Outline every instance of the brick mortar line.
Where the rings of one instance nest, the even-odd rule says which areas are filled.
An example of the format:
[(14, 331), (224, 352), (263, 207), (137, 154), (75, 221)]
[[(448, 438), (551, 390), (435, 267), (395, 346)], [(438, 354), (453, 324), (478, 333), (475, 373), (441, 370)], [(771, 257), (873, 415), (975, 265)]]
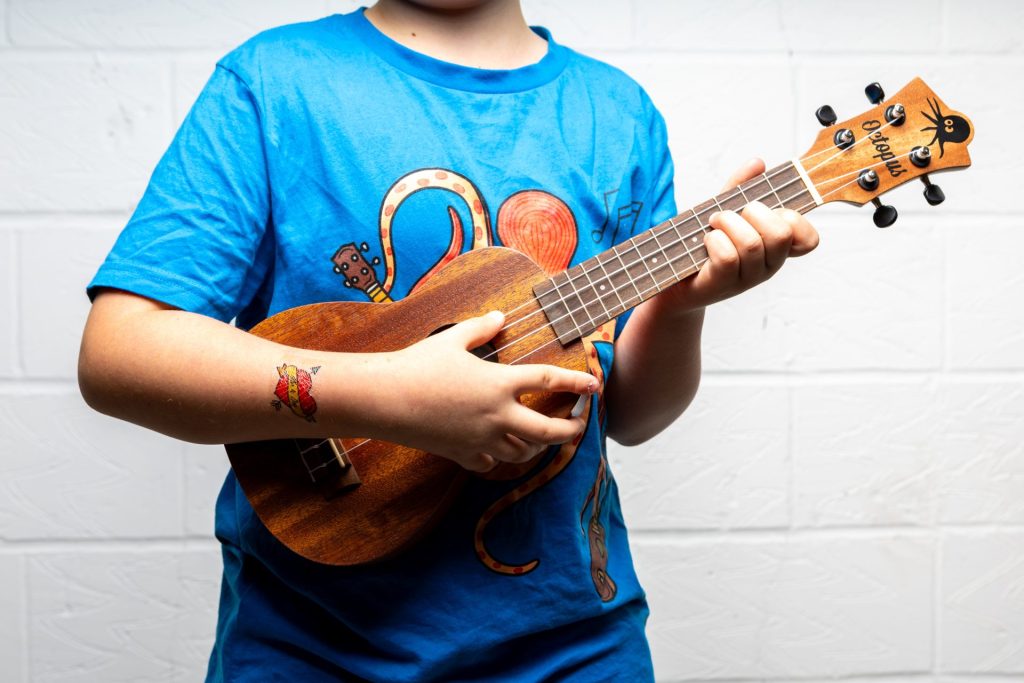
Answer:
[[(817, 528), (803, 527), (745, 528), (730, 530), (691, 530), (630, 528), (630, 536), (641, 545), (696, 545), (726, 542), (743, 544), (748, 543), (803, 541), (896, 540), (908, 538), (918, 540), (941, 540), (949, 533), (973, 536), (984, 536), (996, 534), (1024, 534), (1024, 523), (985, 524), (954, 523), (932, 527), (913, 527), (905, 525)], [(0, 555), (16, 555), (63, 552), (70, 550), (112, 552), (126, 550), (145, 551), (175, 549), (206, 549), (219, 547), (219, 543), (212, 534), (208, 536), (191, 534), (179, 537), (99, 538), (49, 538), (0, 540)]]
[(147, 552), (165, 550), (172, 551), (218, 549), (221, 545), (212, 534), (208, 536), (191, 536), (159, 538), (139, 538), (135, 539), (113, 538), (75, 539), (55, 539), (7, 540), (0, 542), (0, 556), (7, 555), (20, 556), (40, 554), (53, 554), (71, 551), (78, 552), (90, 552), (111, 553), (125, 551)]
[(959, 522), (916, 527), (902, 524), (867, 526), (804, 527), (796, 526), (791, 528), (779, 527), (722, 529), (650, 529), (629, 527), (630, 539), (652, 545), (659, 541), (687, 544), (740, 540), (784, 542), (788, 540), (890, 540), (897, 538), (937, 539), (943, 534), (953, 533), (972, 536), (983, 536), (997, 534), (1024, 534), (1024, 522), (992, 523), (971, 523)]

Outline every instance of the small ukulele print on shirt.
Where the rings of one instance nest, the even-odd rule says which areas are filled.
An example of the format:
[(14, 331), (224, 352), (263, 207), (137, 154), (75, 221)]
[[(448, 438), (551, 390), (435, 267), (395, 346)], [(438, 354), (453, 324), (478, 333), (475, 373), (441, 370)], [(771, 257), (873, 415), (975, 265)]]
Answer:
[[(472, 223), (471, 238), (468, 250), (461, 217), (452, 205), (447, 208), (451, 229), (448, 246), (443, 256), (421, 275), (411, 289), (412, 294), (449, 262), (465, 251), (487, 247), (494, 243), (488, 209), (477, 187), (467, 178), (448, 169), (427, 168), (414, 171), (396, 180), (382, 200), (379, 221), (384, 272), (382, 281), (378, 278), (375, 266), (382, 264), (379, 257), (366, 258), (371, 248), (367, 243), (347, 243), (340, 246), (330, 258), (334, 273), (343, 276), (344, 287), (361, 290), (373, 302), (390, 302), (398, 266), (392, 239), (393, 217), (404, 200), (414, 193), (429, 189), (451, 192), (465, 203), (469, 210)], [(559, 198), (543, 190), (527, 189), (513, 194), (502, 203), (497, 215), (497, 233), (503, 245), (518, 250), (531, 258), (549, 274), (560, 272), (568, 266), (576, 250), (578, 239), (577, 223), (571, 209)], [(503, 562), (494, 557), (486, 546), (485, 533), (490, 522), (511, 506), (549, 483), (571, 463), (583, 438), (583, 434), (563, 445), (542, 466), (536, 461), (519, 466), (505, 464), (481, 477), (490, 480), (521, 480), (513, 489), (492, 503), (482, 514), (475, 527), (473, 542), (478, 559), (491, 571), (510, 576), (520, 576), (532, 572), (540, 563), (539, 558), (517, 563)], [(604, 542), (605, 530), (600, 520), (601, 503), (610, 475), (603, 451), (596, 480), (581, 512), (581, 521), (589, 506), (592, 512), (585, 531), (591, 553), (591, 572), (596, 591), (604, 602), (615, 598), (616, 586), (607, 573), (607, 550)], [(611, 343), (615, 323), (613, 319), (583, 339), (589, 369), (599, 380), (598, 407), (599, 425), (604, 421), (603, 372), (594, 343), (599, 342)], [(632, 231), (642, 203), (634, 202), (618, 209), (613, 228), (617, 234), (621, 228)], [(587, 403), (582, 416), (588, 423), (592, 403)]]
[(314, 366), (308, 372), (294, 365), (284, 364), (276, 368), (279, 376), (274, 392), (276, 398), (270, 403), (278, 412), (284, 406), (289, 407), (293, 414), (311, 422), (315, 422), (314, 414), (317, 409), (317, 404), (310, 392), (312, 387), (312, 378), (319, 370), (321, 366)]

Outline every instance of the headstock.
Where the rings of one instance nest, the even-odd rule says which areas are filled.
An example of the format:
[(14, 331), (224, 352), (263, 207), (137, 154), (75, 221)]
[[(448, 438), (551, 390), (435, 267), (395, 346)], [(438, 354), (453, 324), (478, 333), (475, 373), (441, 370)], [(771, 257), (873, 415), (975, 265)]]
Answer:
[(888, 191), (918, 177), (926, 184), (924, 195), (929, 204), (935, 205), (945, 200), (941, 189), (930, 182), (929, 175), (936, 172), (967, 167), (971, 164), (967, 148), (974, 135), (973, 124), (962, 113), (952, 110), (918, 77), (890, 98), (885, 100), (881, 87), (875, 82), (866, 88), (866, 95), (876, 106), (860, 115), (838, 123), (830, 106), (821, 107), (815, 114), (824, 127), (810, 149), (800, 159), (810, 181), (815, 186), (823, 202), (841, 201), (861, 205), (871, 201), (876, 205), (875, 224), (885, 228), (897, 219), (895, 208), (881, 204), (878, 197)]

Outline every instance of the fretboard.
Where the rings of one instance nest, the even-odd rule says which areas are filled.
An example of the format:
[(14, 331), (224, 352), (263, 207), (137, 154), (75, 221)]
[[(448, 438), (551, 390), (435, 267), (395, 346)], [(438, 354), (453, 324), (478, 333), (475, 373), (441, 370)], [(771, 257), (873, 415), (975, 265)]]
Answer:
[(561, 343), (566, 344), (589, 333), (668, 287), (698, 272), (709, 257), (703, 243), (703, 235), (710, 230), (708, 220), (716, 211), (739, 210), (751, 201), (760, 201), (772, 208), (784, 207), (804, 213), (816, 207), (818, 202), (794, 162), (787, 162), (737, 186), (550, 278), (533, 289)]

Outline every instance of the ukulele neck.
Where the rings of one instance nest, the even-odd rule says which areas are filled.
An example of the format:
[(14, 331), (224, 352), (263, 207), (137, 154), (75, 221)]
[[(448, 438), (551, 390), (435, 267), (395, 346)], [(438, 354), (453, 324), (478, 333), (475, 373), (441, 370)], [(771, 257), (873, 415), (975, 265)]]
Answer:
[(538, 284), (533, 291), (562, 345), (582, 337), (674, 284), (697, 273), (709, 257), (703, 243), (703, 235), (713, 229), (707, 224), (710, 215), (723, 210), (738, 210), (751, 201), (760, 201), (772, 208), (787, 208), (805, 213), (823, 203), (800, 163), (796, 160), (787, 162), (745, 182)]

